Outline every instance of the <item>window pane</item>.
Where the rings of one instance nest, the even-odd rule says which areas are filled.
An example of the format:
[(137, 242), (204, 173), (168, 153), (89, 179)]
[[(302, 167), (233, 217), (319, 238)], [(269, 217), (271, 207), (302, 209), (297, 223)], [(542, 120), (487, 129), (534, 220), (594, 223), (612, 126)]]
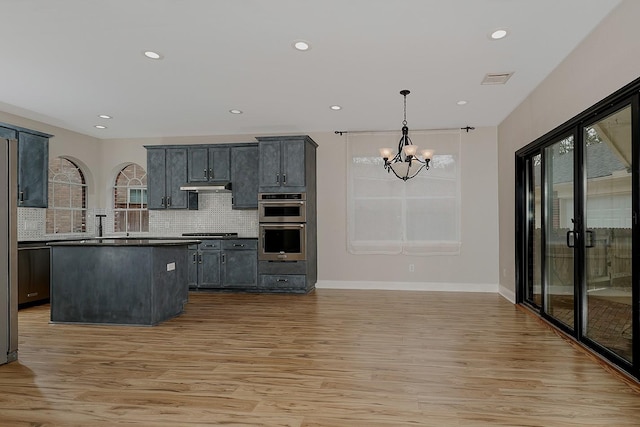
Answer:
[(146, 172), (143, 168), (136, 164), (129, 164), (120, 171), (115, 180), (114, 195), (114, 232), (129, 232), (148, 231), (147, 193), (146, 184)]

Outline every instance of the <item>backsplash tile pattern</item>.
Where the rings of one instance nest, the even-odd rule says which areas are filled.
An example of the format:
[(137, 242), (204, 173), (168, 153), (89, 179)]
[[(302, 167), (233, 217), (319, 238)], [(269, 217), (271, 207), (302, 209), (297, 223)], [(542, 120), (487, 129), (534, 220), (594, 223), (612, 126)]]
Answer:
[[(191, 211), (185, 210), (153, 210), (149, 212), (149, 232), (137, 233), (129, 233), (134, 237), (174, 237), (189, 232), (236, 232), (241, 237), (258, 237), (258, 217), (257, 210), (233, 210), (231, 206), (231, 193), (199, 193), (199, 209)], [(98, 236), (98, 223), (97, 214), (103, 214), (107, 215), (103, 220), (103, 236), (114, 235), (113, 226), (114, 214), (113, 209), (95, 208), (87, 210), (87, 233), (46, 234), (46, 209), (36, 208), (18, 208), (18, 241), (25, 241), (84, 238)]]
[(149, 227), (150, 235), (173, 236), (179, 236), (183, 233), (190, 232), (237, 232), (240, 237), (258, 237), (258, 217), (257, 210), (232, 210), (231, 193), (200, 193), (198, 203), (199, 209), (190, 211), (178, 210), (150, 210)]

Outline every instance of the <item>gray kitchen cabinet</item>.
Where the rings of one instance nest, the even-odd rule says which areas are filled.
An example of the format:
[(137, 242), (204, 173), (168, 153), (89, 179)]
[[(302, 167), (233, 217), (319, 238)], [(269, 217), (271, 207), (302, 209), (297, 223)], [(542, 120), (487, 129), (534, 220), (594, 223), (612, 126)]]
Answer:
[(147, 146), (147, 183), (148, 209), (186, 209), (188, 206), (188, 201), (187, 192), (180, 190), (180, 186), (187, 182), (187, 148), (175, 148), (155, 147)]
[(198, 269), (198, 275), (199, 279), (198, 286), (200, 288), (218, 288), (221, 284), (221, 258), (220, 241), (203, 241), (200, 245), (200, 255)]
[(201, 146), (197, 147), (188, 147), (188, 182), (192, 183), (197, 182), (228, 182), (230, 179), (230, 147), (226, 146)]
[(49, 155), (49, 137), (23, 132), (18, 132), (18, 207), (37, 207), (44, 208), (48, 207), (48, 177)]
[(48, 179), (49, 157), (49, 139), (52, 135), (0, 122), (0, 138), (16, 139), (18, 143), (18, 207), (48, 208)]
[(231, 171), (232, 193), (232, 209), (257, 209), (258, 195), (258, 176), (255, 172), (258, 168), (258, 160), (259, 150), (257, 144), (243, 144), (245, 145), (231, 147)]
[(301, 274), (295, 275), (291, 274), (277, 275), (271, 275), (261, 274), (258, 286), (262, 290), (270, 292), (300, 292), (307, 293), (307, 278), (305, 274)]
[(222, 255), (222, 283), (220, 287), (247, 290), (251, 290), (257, 287), (257, 240), (238, 239), (236, 240), (224, 240), (222, 243), (223, 248)]
[(189, 285), (190, 289), (206, 290), (225, 289), (247, 291), (254, 290), (257, 285), (257, 239), (234, 239), (226, 240), (212, 239), (203, 241), (198, 245), (189, 245), (189, 258), (190, 264), (188, 276)]
[(188, 248), (189, 255), (188, 258), (188, 263), (189, 261), (187, 272), (188, 283), (189, 289), (193, 289), (197, 288), (198, 282), (198, 272), (199, 250), (199, 245), (195, 244), (196, 245), (189, 245)]
[(0, 126), (0, 138), (9, 139), (17, 139), (17, 131), (14, 129), (2, 126)]
[(189, 245), (189, 257), (188, 280), (189, 288), (192, 289), (218, 288), (221, 283), (221, 244), (220, 240), (203, 240), (199, 245)]
[(258, 137), (259, 145), (259, 192), (305, 192), (310, 180), (315, 179), (315, 149), (317, 145), (309, 136), (288, 136), (286, 137)]

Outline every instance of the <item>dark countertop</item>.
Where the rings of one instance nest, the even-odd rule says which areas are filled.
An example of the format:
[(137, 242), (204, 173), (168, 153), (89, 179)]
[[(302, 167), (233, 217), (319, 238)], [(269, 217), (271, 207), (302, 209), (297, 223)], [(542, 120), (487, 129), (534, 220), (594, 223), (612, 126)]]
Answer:
[[(200, 236), (196, 237), (180, 236), (151, 237), (143, 236), (134, 237), (120, 236), (107, 236), (100, 239), (106, 240), (144, 240), (155, 241), (162, 240), (189, 241), (193, 244), (198, 243), (203, 240), (256, 240), (258, 237), (240, 237), (236, 236), (220, 237)], [(19, 241), (18, 244), (19, 248), (28, 248), (30, 247), (61, 243), (95, 240), (100, 238), (94, 236), (89, 236), (85, 238), (74, 237), (66, 239), (55, 239), (31, 240)]]
[(46, 243), (50, 246), (109, 246), (113, 247), (148, 246), (186, 246), (190, 244), (197, 244), (201, 241), (197, 239), (136, 239), (104, 238), (100, 239), (96, 238), (95, 239), (91, 239), (67, 241), (58, 241)]

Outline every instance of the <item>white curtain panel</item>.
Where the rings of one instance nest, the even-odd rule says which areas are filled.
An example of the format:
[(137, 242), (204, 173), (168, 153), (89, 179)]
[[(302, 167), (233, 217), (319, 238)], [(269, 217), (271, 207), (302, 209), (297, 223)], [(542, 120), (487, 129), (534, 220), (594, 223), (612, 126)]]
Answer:
[(410, 131), (409, 135), (414, 145), (418, 145), (418, 152), (423, 149), (434, 150), (429, 170), (423, 170), (415, 177), (405, 182), (383, 168), (383, 162), (379, 152), (380, 148), (392, 148), (396, 153), (401, 132), (347, 132), (347, 204), (348, 250), (354, 254), (452, 255), (460, 253), (461, 241), (461, 205), (460, 158), (461, 132), (457, 130), (440, 130), (436, 131)]

